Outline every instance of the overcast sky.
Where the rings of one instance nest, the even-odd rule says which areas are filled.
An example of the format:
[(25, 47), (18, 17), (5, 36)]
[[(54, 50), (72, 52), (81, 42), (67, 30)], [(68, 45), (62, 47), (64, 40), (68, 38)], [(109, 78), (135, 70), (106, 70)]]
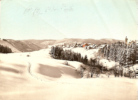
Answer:
[(1, 1), (0, 22), (0, 37), (2, 38), (19, 39), (51, 39), (74, 38), (88, 38), (99, 39), (103, 38), (124, 39), (126, 35), (129, 39), (136, 39), (138, 36), (138, 7), (136, 0), (3, 0)]

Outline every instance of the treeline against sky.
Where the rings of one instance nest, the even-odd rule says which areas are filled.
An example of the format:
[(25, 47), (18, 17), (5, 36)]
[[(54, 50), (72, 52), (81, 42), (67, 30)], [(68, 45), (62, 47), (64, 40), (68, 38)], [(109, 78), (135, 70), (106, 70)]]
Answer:
[(136, 50), (137, 46), (135, 42), (129, 43), (131, 44), (126, 44), (122, 42), (116, 42), (118, 43), (114, 43), (109, 45), (108, 44), (104, 46), (106, 47), (102, 48), (99, 50), (99, 54), (103, 57), (110, 60), (118, 62), (123, 65), (127, 64), (125, 63), (130, 64), (135, 64), (136, 62)]

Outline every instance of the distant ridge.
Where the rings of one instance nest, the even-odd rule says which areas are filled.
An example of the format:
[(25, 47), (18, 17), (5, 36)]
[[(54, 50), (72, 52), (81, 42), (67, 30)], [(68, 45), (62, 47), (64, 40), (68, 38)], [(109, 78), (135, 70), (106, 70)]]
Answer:
[(108, 44), (113, 43), (118, 41), (122, 41), (124, 40), (109, 39), (98, 39), (100, 40), (92, 39), (83, 39), (71, 38), (67, 38), (65, 39), (58, 40), (46, 39), (40, 40), (32, 39), (24, 40), (20, 40), (6, 39), (0, 40), (0, 44), (8, 47), (12, 49), (13, 52), (27, 52), (36, 51), (42, 49), (44, 49), (48, 47), (48, 45), (51, 45), (59, 43), (72, 43), (76, 42), (85, 43), (100, 44), (106, 43)]
[(73, 42), (79, 42), (86, 43), (99, 44), (107, 43), (108, 44), (113, 43), (119, 41), (123, 41), (123, 40), (109, 39), (98, 39), (100, 40), (96, 39), (98, 40), (94, 39), (84, 39), (70, 38), (68, 39), (67, 37), (66, 39), (58, 40), (54, 43), (59, 43), (66, 42), (64, 43)]

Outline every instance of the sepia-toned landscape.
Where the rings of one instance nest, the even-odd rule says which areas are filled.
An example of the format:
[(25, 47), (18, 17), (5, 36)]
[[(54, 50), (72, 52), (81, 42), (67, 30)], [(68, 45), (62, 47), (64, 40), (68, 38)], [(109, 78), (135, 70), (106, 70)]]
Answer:
[[(68, 47), (65, 42), (57, 43), (55, 41), (47, 40), (42, 42), (35, 40), (35, 42), (39, 42), (43, 44), (47, 48), (42, 48), (37, 45), (33, 46), (29, 40), (22, 41), (10, 40), (6, 39), (0, 41), (0, 43), (11, 48), (14, 53), (0, 54), (0, 100), (85, 100), (87, 97), (87, 100), (136, 100), (137, 96), (137, 78), (131, 78), (125, 75), (123, 70), (123, 76), (115, 77), (114, 73), (110, 73), (110, 75), (107, 73), (112, 72), (112, 70), (115, 66), (113, 61), (110, 62), (104, 58), (100, 58), (99, 63), (100, 66), (107, 69), (101, 72), (98, 77), (94, 71), (93, 73), (93, 77), (91, 77), (91, 73), (90, 69), (96, 66), (92, 65), (88, 65), (79, 61), (67, 60), (55, 58), (51, 55), (52, 46), (56, 46), (61, 47), (61, 46), (65, 49), (74, 51), (82, 54), (82, 57), (86, 55), (88, 56), (88, 62), (92, 58), (97, 57), (98, 51), (100, 48), (96, 47), (91, 49), (87, 49), (84, 47), (79, 47), (75, 46), (71, 40), (73, 47)], [(21, 50), (26, 50), (31, 49), (31, 52), (27, 52), (23, 51), (21, 52), (19, 48), (16, 48), (16, 45), (27, 45), (29, 49), (25, 48)], [(135, 71), (137, 71), (138, 65), (134, 64)], [(106, 41), (112, 44), (117, 41)], [(108, 63), (104, 66), (105, 61)], [(34, 48), (35, 46), (40, 48)]]
[(138, 9), (138, 0), (0, 0), (0, 100), (138, 100), (138, 17), (137, 13)]

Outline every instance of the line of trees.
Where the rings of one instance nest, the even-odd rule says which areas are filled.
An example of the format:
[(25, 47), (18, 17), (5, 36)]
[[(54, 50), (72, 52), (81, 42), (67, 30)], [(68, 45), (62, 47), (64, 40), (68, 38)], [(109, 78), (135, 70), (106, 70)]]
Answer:
[(0, 53), (12, 53), (12, 51), (9, 47), (1, 45), (0, 46)]
[(113, 44), (107, 45), (103, 48), (102, 47), (99, 51), (99, 53), (101, 56), (114, 61), (119, 62), (123, 65), (127, 64), (125, 63), (130, 63), (135, 64), (136, 62), (136, 44), (131, 44), (131, 46), (125, 44), (120, 42), (118, 42)]
[(58, 59), (66, 60), (73, 61), (78, 61), (83, 63), (84, 64), (94, 67), (100, 67), (101, 68), (101, 66), (99, 66), (98, 60), (96, 59), (92, 59), (92, 57), (89, 61), (86, 54), (83, 58), (80, 53), (76, 53), (70, 50), (63, 50), (63, 48), (61, 47), (55, 46), (54, 48), (54, 45), (51, 49), (51, 52), (50, 53), (53, 58)]

